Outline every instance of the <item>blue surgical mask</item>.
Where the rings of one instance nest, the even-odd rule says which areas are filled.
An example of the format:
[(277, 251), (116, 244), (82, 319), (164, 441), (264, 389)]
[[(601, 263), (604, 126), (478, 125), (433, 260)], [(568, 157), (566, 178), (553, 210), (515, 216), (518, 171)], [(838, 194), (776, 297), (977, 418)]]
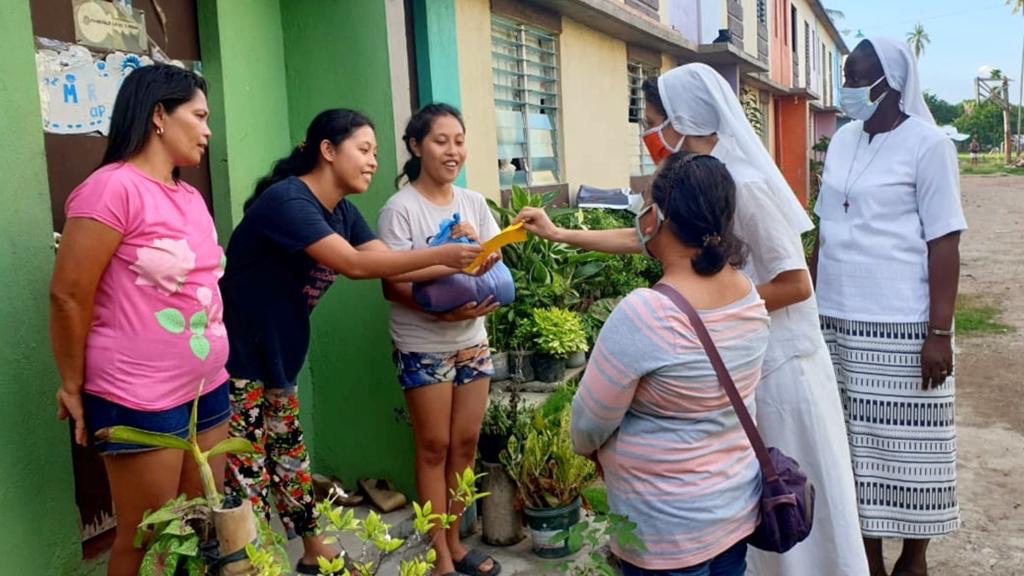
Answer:
[[(647, 249), (647, 245), (659, 232), (665, 220), (665, 216), (658, 206), (653, 202), (643, 208), (635, 217), (634, 223), (636, 235), (641, 247), (643, 253), (649, 257), (654, 257)], [(648, 234), (644, 233), (641, 221), (647, 213), (652, 211), (655, 212), (656, 219), (653, 231)]]
[(876, 100), (872, 102), (870, 94), (872, 89), (885, 79), (884, 75), (868, 87), (849, 87), (843, 86), (840, 90), (840, 105), (844, 112), (850, 117), (856, 120), (866, 121), (870, 119), (877, 109), (880, 103), (889, 93), (888, 89)]

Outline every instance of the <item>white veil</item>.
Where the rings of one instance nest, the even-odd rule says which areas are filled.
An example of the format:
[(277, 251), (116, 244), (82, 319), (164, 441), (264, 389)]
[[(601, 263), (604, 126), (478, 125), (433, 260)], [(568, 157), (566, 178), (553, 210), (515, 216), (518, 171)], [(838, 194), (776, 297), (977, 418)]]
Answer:
[(765, 182), (773, 197), (773, 201), (794, 231), (801, 233), (813, 228), (813, 224), (747, 119), (733, 89), (717, 71), (703, 63), (692, 63), (675, 68), (660, 76), (658, 82), (661, 100), (671, 125), (680, 134), (691, 136), (704, 136), (716, 133), (723, 144)]
[(875, 51), (881, 64), (888, 85), (893, 89), (900, 92), (902, 96), (901, 109), (907, 114), (934, 125), (935, 121), (924, 100), (919, 77), (916, 60), (908, 44), (904, 41), (886, 37), (868, 39)]

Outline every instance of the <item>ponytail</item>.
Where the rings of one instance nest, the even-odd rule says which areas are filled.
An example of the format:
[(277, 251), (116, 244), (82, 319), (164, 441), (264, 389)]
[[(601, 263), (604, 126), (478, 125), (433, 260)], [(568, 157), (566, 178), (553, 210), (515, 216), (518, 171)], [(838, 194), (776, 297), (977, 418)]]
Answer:
[(357, 130), (365, 126), (373, 127), (372, 122), (362, 113), (349, 109), (329, 109), (323, 111), (316, 116), (307, 128), (305, 140), (293, 149), (289, 155), (276, 161), (269, 173), (258, 180), (252, 196), (245, 202), (244, 209), (249, 209), (263, 192), (273, 185), (292, 176), (302, 176), (310, 173), (316, 168), (321, 159), (320, 144), (325, 140), (336, 146), (349, 137)]
[(450, 116), (456, 119), (465, 131), (465, 125), (460, 111), (453, 106), (443, 103), (433, 103), (425, 106), (415, 113), (408, 122), (402, 138), (410, 157), (404, 164), (395, 181), (395, 188), (400, 188), (403, 180), (410, 182), (414, 181), (420, 176), (422, 169), (422, 159), (416, 155), (413, 150), (412, 141), (421, 144), (430, 132), (436, 119), (445, 116)]
[(315, 168), (319, 159), (319, 145), (315, 149), (302, 143), (295, 147), (288, 156), (280, 159), (275, 162), (270, 173), (257, 180), (252, 196), (245, 201), (243, 209), (248, 210), (261, 194), (271, 186), (290, 177), (307, 174)]

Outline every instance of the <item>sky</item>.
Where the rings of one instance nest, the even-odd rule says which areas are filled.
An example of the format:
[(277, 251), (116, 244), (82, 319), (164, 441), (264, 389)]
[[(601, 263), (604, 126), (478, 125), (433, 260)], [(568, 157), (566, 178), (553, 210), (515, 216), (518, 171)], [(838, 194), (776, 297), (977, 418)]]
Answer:
[(1011, 101), (1018, 102), (1020, 86), (1022, 47), (1024, 40), (1024, 15), (1014, 13), (1004, 0), (822, 0), (825, 7), (844, 12), (845, 18), (835, 21), (839, 31), (850, 30), (844, 39), (851, 51), (861, 39), (855, 37), (859, 30), (866, 36), (890, 36), (904, 39), (919, 21), (932, 41), (926, 46), (919, 62), (923, 88), (946, 100), (954, 103), (974, 98), (974, 79), (982, 65), (1000, 69), (1010, 79)]

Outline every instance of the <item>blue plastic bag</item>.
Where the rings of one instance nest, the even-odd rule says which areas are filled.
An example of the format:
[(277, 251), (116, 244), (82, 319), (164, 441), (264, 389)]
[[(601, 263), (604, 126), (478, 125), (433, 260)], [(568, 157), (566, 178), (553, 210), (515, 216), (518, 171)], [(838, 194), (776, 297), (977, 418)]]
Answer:
[[(511, 272), (503, 262), (499, 262), (483, 275), (475, 276), (460, 272), (452, 275), (425, 282), (413, 283), (413, 297), (418, 306), (429, 312), (446, 312), (460, 307), (470, 302), (482, 303), (487, 297), (494, 296), (494, 301), (500, 305), (511, 304), (515, 298), (515, 287)], [(441, 222), (439, 231), (429, 242), (430, 247), (452, 242), (473, 243), (466, 237), (452, 238), (452, 229), (462, 221), (459, 213), (454, 213), (452, 217)]]

